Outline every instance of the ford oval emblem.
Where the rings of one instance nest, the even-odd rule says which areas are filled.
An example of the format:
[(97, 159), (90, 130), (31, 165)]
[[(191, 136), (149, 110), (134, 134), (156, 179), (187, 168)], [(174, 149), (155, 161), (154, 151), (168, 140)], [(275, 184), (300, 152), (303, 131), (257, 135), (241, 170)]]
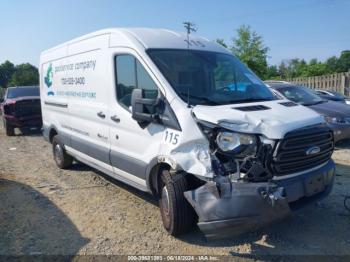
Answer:
[(315, 146), (310, 148), (306, 151), (306, 155), (311, 155), (319, 153), (321, 151), (320, 147)]

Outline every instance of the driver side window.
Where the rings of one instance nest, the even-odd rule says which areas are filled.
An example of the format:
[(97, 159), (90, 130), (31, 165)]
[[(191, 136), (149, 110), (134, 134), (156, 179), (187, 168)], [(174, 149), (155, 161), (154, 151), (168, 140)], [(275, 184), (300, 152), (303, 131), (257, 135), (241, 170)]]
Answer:
[(142, 65), (134, 56), (125, 54), (126, 55), (117, 55), (115, 59), (116, 76), (117, 100), (121, 105), (129, 109), (131, 105), (131, 96), (133, 89), (138, 88), (143, 89), (145, 94), (145, 98), (156, 98), (158, 94), (158, 90), (156, 85)]

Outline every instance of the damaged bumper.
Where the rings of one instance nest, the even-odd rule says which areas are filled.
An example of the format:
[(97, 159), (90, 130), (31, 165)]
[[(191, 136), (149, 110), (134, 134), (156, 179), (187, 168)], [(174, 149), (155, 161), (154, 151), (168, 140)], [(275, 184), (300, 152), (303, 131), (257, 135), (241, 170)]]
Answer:
[(192, 191), (188, 191), (184, 193), (186, 198), (193, 207), (198, 215), (199, 219), (198, 226), (207, 238), (219, 238), (238, 235), (261, 227), (284, 218), (289, 215), (293, 207), (306, 202), (314, 201), (329, 194), (333, 185), (335, 169), (334, 161), (330, 160), (327, 164), (320, 168), (311, 172), (289, 179), (269, 182), (251, 183), (240, 182), (232, 183), (228, 181), (218, 183), (210, 182)]

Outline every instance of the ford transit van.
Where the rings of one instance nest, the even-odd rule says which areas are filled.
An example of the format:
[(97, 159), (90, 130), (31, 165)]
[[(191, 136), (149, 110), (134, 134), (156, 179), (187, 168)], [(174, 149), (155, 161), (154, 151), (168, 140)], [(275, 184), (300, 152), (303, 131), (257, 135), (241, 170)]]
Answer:
[(52, 144), (53, 156), (59, 168), (70, 168), (74, 158), (112, 177), (139, 189), (153, 194), (158, 198), (163, 225), (170, 234), (177, 235), (189, 231), (196, 223), (207, 237), (220, 237), (236, 235), (283, 218), (296, 208), (329, 194), (334, 181), (335, 165), (331, 158), (333, 150), (333, 134), (319, 114), (301, 105), (276, 97), (260, 79), (225, 48), (202, 37), (192, 36), (188, 39), (186, 34), (163, 29), (115, 28), (100, 31), (83, 36), (43, 52), (40, 59), (40, 87), (44, 132), (44, 137)]

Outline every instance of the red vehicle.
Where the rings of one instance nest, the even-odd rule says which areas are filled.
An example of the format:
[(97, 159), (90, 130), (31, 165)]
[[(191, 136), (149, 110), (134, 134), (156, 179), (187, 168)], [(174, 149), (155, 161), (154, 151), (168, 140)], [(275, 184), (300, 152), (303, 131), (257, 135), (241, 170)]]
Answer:
[(19, 128), (22, 130), (28, 128), (34, 128), (41, 129), (42, 125), (42, 121), (39, 88), (35, 86), (31, 86), (29, 87), (11, 87), (7, 89), (4, 96), (1, 100), (1, 108), (4, 127), (6, 131), (6, 135), (11, 136), (15, 135), (14, 129)]

